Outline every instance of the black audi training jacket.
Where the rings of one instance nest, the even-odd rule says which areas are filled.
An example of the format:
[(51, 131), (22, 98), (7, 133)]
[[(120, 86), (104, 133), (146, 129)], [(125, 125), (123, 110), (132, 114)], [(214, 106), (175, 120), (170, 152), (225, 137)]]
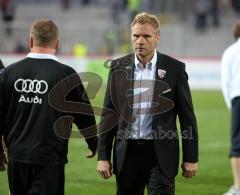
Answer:
[[(77, 75), (72, 81), (64, 81), (70, 76), (77, 73), (73, 69), (52, 59), (41, 59), (28, 57), (20, 61), (7, 67), (0, 75), (0, 135), (7, 136), (8, 157), (10, 161), (35, 164), (58, 164), (67, 162), (68, 143), (70, 132), (67, 130), (72, 127), (67, 122), (72, 122), (70, 116), (80, 131), (84, 129), (83, 133), (90, 149), (94, 151), (97, 149), (97, 134), (95, 119), (93, 111), (80, 79)], [(83, 107), (73, 106), (78, 102), (82, 103), (88, 107), (81, 109)], [(61, 86), (55, 87), (61, 80)], [(71, 82), (76, 82), (81, 85), (72, 84)], [(74, 136), (81, 137), (75, 132)], [(67, 88), (69, 92), (65, 93)], [(2, 149), (0, 144), (0, 151)]]

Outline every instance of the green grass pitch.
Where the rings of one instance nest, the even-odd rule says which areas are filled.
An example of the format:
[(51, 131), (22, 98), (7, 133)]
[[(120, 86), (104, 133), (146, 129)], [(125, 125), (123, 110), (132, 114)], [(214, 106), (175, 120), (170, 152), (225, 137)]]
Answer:
[[(199, 169), (196, 177), (192, 179), (186, 179), (181, 176), (181, 170), (179, 170), (179, 174), (176, 180), (176, 195), (218, 195), (223, 193), (232, 183), (231, 171), (228, 159), (229, 141), (229, 125), (230, 115), (226, 108), (222, 95), (220, 91), (193, 91), (192, 95), (199, 128), (199, 144), (200, 148), (199, 155)], [(81, 139), (70, 139), (69, 150), (69, 162), (66, 166), (66, 176), (65, 189), (66, 195), (115, 195), (115, 182), (114, 177), (105, 181), (100, 178), (96, 170), (96, 158), (90, 160), (85, 157), (87, 153), (87, 148), (85, 142)], [(0, 174), (0, 195), (8, 195), (8, 189), (6, 171)], [(100, 91), (97, 97), (100, 97), (93, 102), (94, 105), (101, 106), (103, 95), (103, 91)]]

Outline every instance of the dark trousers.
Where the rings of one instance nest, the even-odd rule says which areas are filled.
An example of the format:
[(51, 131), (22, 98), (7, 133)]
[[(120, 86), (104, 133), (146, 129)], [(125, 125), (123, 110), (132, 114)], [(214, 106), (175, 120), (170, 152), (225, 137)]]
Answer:
[(237, 97), (232, 100), (232, 107), (231, 112), (232, 110), (231, 121), (231, 144), (230, 157), (240, 157), (240, 97)]
[(65, 164), (59, 165), (36, 165), (14, 162), (10, 161), (8, 165), (8, 174), (9, 188), (12, 195), (64, 195), (64, 170)]
[(175, 178), (167, 178), (162, 172), (158, 165), (153, 141), (148, 141), (144, 144), (139, 144), (135, 141), (129, 141), (127, 151), (126, 157), (120, 174), (116, 174), (117, 188), (117, 195), (144, 195), (145, 186), (147, 187), (148, 195), (175, 195)]

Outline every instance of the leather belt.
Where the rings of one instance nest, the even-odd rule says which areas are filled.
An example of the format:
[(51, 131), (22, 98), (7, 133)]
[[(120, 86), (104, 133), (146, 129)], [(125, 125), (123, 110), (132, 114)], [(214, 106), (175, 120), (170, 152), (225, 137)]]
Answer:
[(144, 145), (148, 144), (152, 144), (155, 142), (151, 139), (130, 139), (129, 138), (128, 143), (133, 144), (142, 145), (146, 144)]

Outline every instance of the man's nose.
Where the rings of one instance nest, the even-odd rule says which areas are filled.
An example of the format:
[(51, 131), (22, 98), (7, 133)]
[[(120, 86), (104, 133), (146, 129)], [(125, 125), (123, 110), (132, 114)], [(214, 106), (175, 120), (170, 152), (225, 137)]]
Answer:
[(137, 40), (137, 44), (144, 44), (144, 40), (145, 41), (143, 37), (141, 35)]

